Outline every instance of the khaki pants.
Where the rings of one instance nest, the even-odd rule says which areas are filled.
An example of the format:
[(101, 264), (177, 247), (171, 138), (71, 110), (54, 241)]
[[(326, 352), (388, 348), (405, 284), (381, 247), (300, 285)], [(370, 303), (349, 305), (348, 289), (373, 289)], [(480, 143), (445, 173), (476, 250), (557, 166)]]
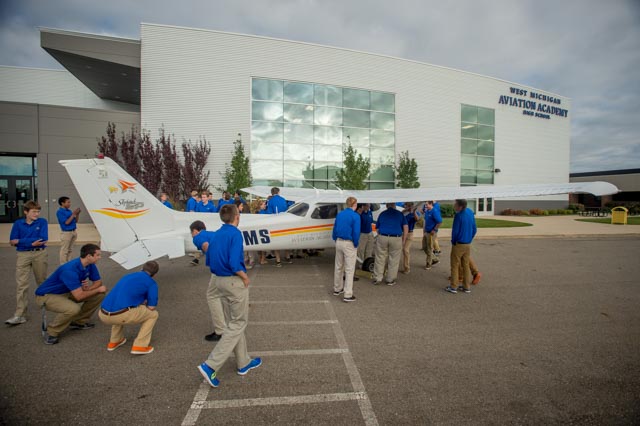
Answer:
[(36, 296), (36, 303), (40, 306), (45, 305), (46, 310), (58, 313), (52, 322), (47, 326), (47, 333), (51, 336), (57, 336), (68, 327), (70, 323), (75, 322), (81, 324), (87, 323), (92, 315), (100, 305), (105, 296), (105, 293), (98, 293), (80, 302), (75, 301), (69, 292), (64, 294), (47, 294), (43, 296)]
[(434, 238), (433, 249), (438, 252), (440, 252), (441, 251), (438, 239), (438, 233), (437, 230), (434, 236)]
[(60, 264), (67, 263), (70, 259), (73, 248), (73, 244), (77, 239), (77, 234), (76, 229), (72, 231), (62, 231), (60, 235), (61, 246), (59, 254), (60, 260)]
[(402, 247), (403, 263), (403, 271), (406, 273), (410, 272), (410, 252), (413, 239), (413, 232), (409, 232), (405, 241)]
[(386, 281), (388, 282), (392, 282), (396, 280), (402, 251), (402, 237), (389, 237), (379, 234), (376, 241), (376, 249), (374, 273), (374, 281), (382, 281), (385, 267), (388, 259), (388, 267)]
[[(475, 277), (478, 273), (479, 271), (477, 265), (473, 259), (473, 258), (469, 257), (469, 269), (472, 277)], [(462, 265), (460, 265), (459, 272), (459, 282), (461, 282), (464, 275), (464, 271), (462, 267)]]
[(232, 276), (230, 277), (215, 277), (216, 285), (220, 294), (224, 310), (228, 313), (228, 321), (225, 325), (221, 338), (205, 363), (210, 367), (216, 371), (218, 371), (233, 351), (236, 361), (237, 368), (244, 368), (250, 361), (246, 346), (245, 331), (248, 321), (249, 290), (238, 276)]
[(206, 294), (207, 303), (210, 311), (214, 332), (219, 335), (222, 335), (226, 323), (221, 298), (221, 294), (216, 285), (216, 276), (212, 274), (209, 283)]
[(471, 244), (464, 244), (458, 243), (452, 246), (450, 259), (451, 269), (451, 286), (455, 288), (456, 283), (460, 282), (460, 271), (463, 270), (463, 278), (462, 283), (465, 289), (469, 289), (471, 282), (471, 274), (469, 268), (469, 263), (471, 248)]
[(370, 233), (360, 233), (359, 244), (357, 250), (357, 257), (363, 262), (368, 258), (372, 256), (373, 252), (374, 242), (374, 237), (372, 232)]
[[(338, 239), (336, 242), (336, 249), (334, 273), (334, 291), (339, 291), (344, 289), (344, 297), (353, 297), (353, 283), (356, 261), (357, 251), (353, 244), (353, 242), (348, 240)], [(345, 277), (343, 282), (343, 276)]]
[(15, 315), (19, 317), (26, 316), (28, 305), (29, 273), (32, 269), (36, 283), (38, 287), (46, 278), (48, 263), (48, 258), (47, 249), (36, 251), (17, 251), (16, 273), (17, 295), (17, 305)]
[(426, 267), (432, 266), (436, 257), (433, 253), (434, 249), (434, 244), (436, 240), (436, 235), (438, 234), (433, 235), (425, 231), (422, 240), (422, 249), (426, 255)]
[(141, 324), (138, 334), (132, 346), (144, 347), (148, 347), (151, 339), (153, 329), (155, 324), (158, 319), (159, 315), (157, 310), (150, 310), (144, 305), (140, 305), (126, 312), (116, 315), (105, 315), (101, 310), (98, 315), (100, 319), (104, 324), (112, 326), (110, 340), (111, 343), (118, 343), (124, 339), (124, 325), (131, 324)]

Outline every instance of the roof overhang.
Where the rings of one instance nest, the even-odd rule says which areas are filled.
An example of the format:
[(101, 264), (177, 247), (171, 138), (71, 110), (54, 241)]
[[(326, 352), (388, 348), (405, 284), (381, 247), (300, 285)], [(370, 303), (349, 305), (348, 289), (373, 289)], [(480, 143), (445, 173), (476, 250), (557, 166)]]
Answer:
[(112, 37), (68, 31), (54, 29), (40, 28), (41, 47), (54, 57), (58, 62), (100, 98), (140, 105), (140, 91), (141, 79), (140, 72), (141, 44), (139, 40)]

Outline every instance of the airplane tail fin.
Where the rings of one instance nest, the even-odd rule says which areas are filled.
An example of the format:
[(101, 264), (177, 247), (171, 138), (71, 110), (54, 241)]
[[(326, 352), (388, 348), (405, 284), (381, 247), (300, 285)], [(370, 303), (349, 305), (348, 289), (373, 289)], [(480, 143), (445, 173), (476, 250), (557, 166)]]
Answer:
[(101, 248), (106, 251), (117, 252), (147, 238), (175, 229), (174, 212), (163, 204), (110, 158), (98, 159), (63, 160), (59, 162), (66, 169), (101, 236)]

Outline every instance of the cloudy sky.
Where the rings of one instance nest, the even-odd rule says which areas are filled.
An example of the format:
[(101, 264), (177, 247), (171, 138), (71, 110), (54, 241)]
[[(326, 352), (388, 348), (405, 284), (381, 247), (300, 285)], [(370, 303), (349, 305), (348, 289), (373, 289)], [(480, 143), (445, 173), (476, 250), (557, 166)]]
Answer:
[(378, 53), (416, 60), (491, 76), (557, 93), (572, 98), (572, 148), (571, 171), (576, 172), (640, 167), (640, 132), (632, 130), (640, 123), (640, 0), (520, 0), (459, 0), (450, 2), (422, 0), (184, 0), (0, 0), (0, 65), (59, 68), (59, 64), (40, 48), (37, 27), (41, 26), (139, 39), (139, 23), (146, 22), (195, 27), (283, 38)]

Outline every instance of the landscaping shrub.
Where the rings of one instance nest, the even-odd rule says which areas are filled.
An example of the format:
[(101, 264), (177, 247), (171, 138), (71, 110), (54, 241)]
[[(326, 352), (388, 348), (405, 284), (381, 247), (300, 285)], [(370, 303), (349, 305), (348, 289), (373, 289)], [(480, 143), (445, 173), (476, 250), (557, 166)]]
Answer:
[(584, 205), (579, 203), (575, 203), (577, 204), (569, 204), (567, 208), (567, 210), (570, 210), (575, 212), (584, 210)]
[(558, 214), (558, 210), (556, 209), (551, 209), (547, 211), (549, 215), (556, 215)]
[(529, 216), (529, 211), (523, 210), (516, 210), (515, 213), (515, 215), (520, 216)]
[(513, 216), (514, 215), (514, 211), (511, 209), (506, 209), (501, 212), (501, 215), (509, 216)]
[(455, 211), (452, 204), (440, 204), (440, 208), (441, 216), (444, 217), (452, 217), (455, 215)]
[(540, 209), (534, 208), (535, 209), (530, 209), (529, 212), (530, 215), (540, 216), (544, 214), (544, 211)]

